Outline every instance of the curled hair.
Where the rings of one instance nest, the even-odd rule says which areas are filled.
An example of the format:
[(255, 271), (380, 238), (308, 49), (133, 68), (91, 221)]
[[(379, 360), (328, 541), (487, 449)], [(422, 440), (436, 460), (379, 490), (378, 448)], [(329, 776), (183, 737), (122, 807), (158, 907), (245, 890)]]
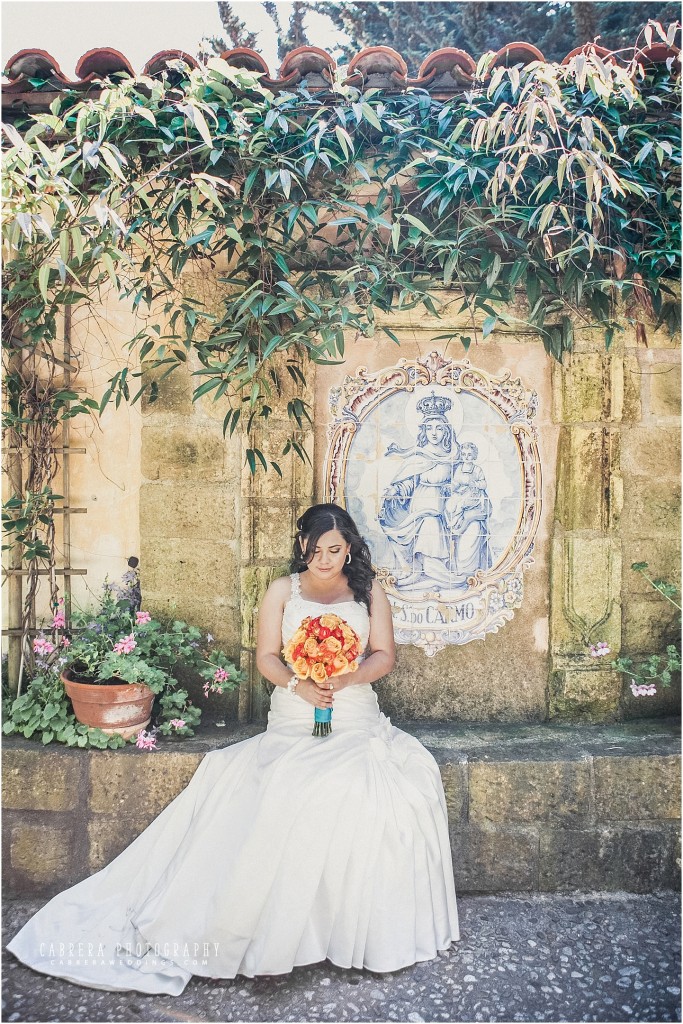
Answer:
[(427, 443), (427, 437), (426, 430), (428, 422), (436, 420), (443, 427), (443, 435), (439, 444), (447, 452), (451, 452), (453, 443), (454, 433), (452, 426), (444, 417), (433, 416), (426, 419), (420, 424), (418, 433), (417, 442), (417, 447), (424, 447)]
[[(370, 549), (361, 536), (355, 523), (347, 511), (333, 503), (312, 505), (297, 521), (298, 532), (295, 537), (290, 568), (290, 572), (303, 572), (307, 570), (321, 536), (332, 530), (338, 530), (350, 546), (351, 562), (344, 564), (342, 570), (354, 595), (355, 601), (363, 603), (370, 613), (370, 596), (375, 573), (372, 567)], [(304, 538), (308, 538), (304, 549)]]
[(462, 457), (465, 458), (467, 457), (463, 455), (465, 449), (469, 449), (473, 452), (472, 456), (472, 460), (477, 460), (479, 452), (477, 445), (471, 441), (467, 441), (462, 443), (460, 447)]

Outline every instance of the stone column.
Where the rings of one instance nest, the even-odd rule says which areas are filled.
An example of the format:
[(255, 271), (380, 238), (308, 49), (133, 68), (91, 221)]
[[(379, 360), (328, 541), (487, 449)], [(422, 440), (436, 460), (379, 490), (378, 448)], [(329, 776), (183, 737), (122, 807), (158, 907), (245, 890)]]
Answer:
[(553, 364), (553, 418), (560, 426), (556, 502), (551, 571), (551, 669), (549, 693), (549, 717), (562, 719), (594, 721), (614, 717), (619, 707), (622, 677), (607, 666), (612, 658), (592, 659), (587, 645), (606, 640), (615, 657), (621, 648), (621, 542), (619, 528), (623, 500), (620, 461), (620, 431), (624, 401), (624, 351), (605, 352), (602, 332), (593, 331), (565, 358), (564, 365)]
[[(314, 448), (312, 428), (297, 431), (296, 438), (308, 453), (311, 463), (303, 462), (292, 452), (282, 458), (278, 455), (291, 433), (292, 423), (287, 416), (287, 404), (298, 396), (309, 403), (312, 417), (314, 378), (314, 364), (306, 365), (307, 385), (302, 396), (286, 369), (286, 356), (274, 364), (282, 392), (269, 403), (273, 409), (271, 416), (254, 430), (250, 440), (242, 437), (240, 573), (241, 641), (241, 667), (246, 676), (239, 695), (239, 721), (263, 721), (267, 715), (270, 689), (258, 671), (255, 662), (257, 615), (262, 598), (273, 579), (288, 573), (297, 519), (313, 501), (313, 480)], [(246, 460), (246, 448), (256, 446), (281, 466), (282, 479), (271, 466), (266, 473), (257, 458), (256, 474), (252, 474)]]

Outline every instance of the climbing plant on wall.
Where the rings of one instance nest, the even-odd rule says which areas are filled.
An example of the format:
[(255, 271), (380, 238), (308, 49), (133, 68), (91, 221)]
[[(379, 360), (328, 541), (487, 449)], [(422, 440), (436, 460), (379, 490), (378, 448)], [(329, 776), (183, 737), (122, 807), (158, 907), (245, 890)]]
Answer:
[[(416, 88), (399, 94), (356, 89), (338, 77), (326, 92), (267, 92), (257, 76), (216, 57), (194, 70), (174, 61), (162, 76), (105, 81), (96, 96), (64, 91), (45, 113), (17, 114), (5, 130), (4, 216), (6, 424), (31, 465), (29, 492), (14, 495), (5, 509), (6, 528), (32, 562), (51, 558), (55, 437), (65, 417), (101, 412), (108, 404), (157, 397), (160, 378), (189, 363), (196, 400), (206, 395), (224, 404), (223, 432), (244, 434), (249, 468), (281, 470), (280, 461), (291, 452), (305, 458), (299, 431), (310, 414), (303, 392), (307, 364), (343, 359), (346, 339), (375, 333), (378, 312), (422, 307), (438, 317), (454, 298), (471, 316), (471, 330), (455, 335), (465, 348), (491, 334), (499, 323), (532, 325), (549, 354), (558, 359), (572, 347), (576, 324), (603, 328), (608, 347), (620, 329), (619, 296), (671, 326), (677, 309), (666, 280), (679, 274), (679, 87), (672, 66), (608, 63), (589, 47), (562, 65), (538, 62), (525, 67), (491, 67), (492, 54), (481, 59), (472, 87), (445, 101)], [(129, 363), (113, 374), (102, 400), (65, 386), (59, 374), (58, 325), (75, 305), (101, 317), (105, 292), (129, 301), (140, 327), (128, 341)], [(255, 427), (268, 419), (284, 386), (283, 374), (300, 389), (286, 405), (292, 431), (276, 451), (255, 443)], [(224, 295), (218, 310), (193, 293), (191, 269), (215, 267)], [(522, 294), (527, 312), (510, 303)]]

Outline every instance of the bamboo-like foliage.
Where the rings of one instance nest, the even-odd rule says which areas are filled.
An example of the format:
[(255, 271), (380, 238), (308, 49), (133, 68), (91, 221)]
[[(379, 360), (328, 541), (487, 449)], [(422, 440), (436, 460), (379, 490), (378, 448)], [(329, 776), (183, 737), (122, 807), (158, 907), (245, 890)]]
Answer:
[[(668, 65), (647, 68), (606, 63), (590, 50), (577, 55), (565, 66), (547, 63), (489, 70), (491, 54), (481, 60), (473, 89), (444, 102), (419, 89), (396, 95), (347, 87), (340, 76), (327, 93), (268, 93), (253, 74), (215, 57), (191, 72), (182, 64), (172, 65), (161, 81), (146, 77), (104, 83), (97, 99), (65, 91), (46, 113), (19, 116), (5, 131), (4, 275), (7, 424), (22, 440), (29, 462), (53, 465), (31, 442), (38, 405), (56, 429), (64, 417), (99, 412), (108, 404), (155, 397), (162, 378), (192, 357), (195, 401), (205, 395), (225, 404), (224, 433), (251, 432), (268, 418), (283, 387), (282, 366), (298, 387), (304, 387), (307, 364), (342, 360), (346, 338), (373, 335), (378, 311), (423, 308), (438, 316), (454, 292), (471, 315), (472, 329), (458, 336), (464, 347), (491, 334), (499, 322), (515, 326), (509, 305), (522, 289), (529, 307), (524, 319), (555, 359), (571, 348), (576, 323), (604, 328), (607, 346), (620, 328), (615, 299), (629, 296), (657, 318), (673, 322), (676, 308), (665, 279), (678, 275), (680, 131), (677, 83)], [(38, 357), (54, 364), (58, 322), (66, 306), (96, 306), (106, 288), (129, 300), (143, 326), (128, 342), (132, 364), (113, 375), (102, 402), (26, 372)], [(292, 430), (281, 449), (266, 452), (248, 441), (247, 464), (281, 473), (280, 461), (292, 451), (305, 458), (300, 431), (310, 413), (301, 389), (287, 406)], [(183, 273), (221, 260), (225, 298), (218, 313), (191, 294)], [(7, 508), (6, 524), (34, 559), (46, 556), (37, 539), (50, 514), (39, 501), (41, 521)], [(35, 491), (50, 486), (49, 472), (36, 482)]]

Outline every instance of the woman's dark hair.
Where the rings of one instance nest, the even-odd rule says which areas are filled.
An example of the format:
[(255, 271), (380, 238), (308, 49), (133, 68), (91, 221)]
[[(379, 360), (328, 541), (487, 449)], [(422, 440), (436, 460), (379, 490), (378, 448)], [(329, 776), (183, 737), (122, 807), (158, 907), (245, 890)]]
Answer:
[[(290, 568), (290, 572), (302, 572), (307, 570), (321, 536), (332, 530), (338, 530), (350, 546), (351, 562), (344, 564), (343, 570), (356, 601), (364, 603), (370, 613), (370, 594), (375, 573), (372, 567), (370, 549), (361, 536), (355, 523), (347, 511), (333, 503), (325, 503), (312, 506), (297, 520), (298, 532), (295, 537)], [(302, 545), (307, 537), (306, 548)]]

